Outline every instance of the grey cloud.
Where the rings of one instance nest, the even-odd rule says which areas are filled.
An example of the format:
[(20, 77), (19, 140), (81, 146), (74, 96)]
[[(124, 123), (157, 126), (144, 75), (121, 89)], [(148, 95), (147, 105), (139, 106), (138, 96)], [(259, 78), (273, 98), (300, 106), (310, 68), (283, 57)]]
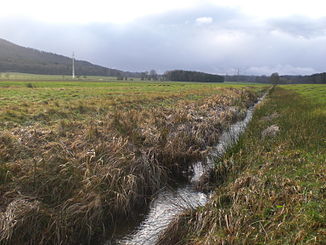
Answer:
[[(168, 13), (144, 17), (126, 25), (117, 25), (105, 23), (96, 23), (84, 25), (62, 24), (47, 24), (25, 19), (0, 19), (0, 37), (4, 38), (22, 45), (70, 56), (74, 50), (78, 58), (88, 60), (94, 63), (114, 68), (133, 71), (139, 71), (155, 69), (161, 72), (171, 69), (187, 69), (226, 74), (231, 74), (237, 67), (245, 74), (267, 74), (277, 71), (283, 74), (290, 74), (319, 72), (325, 70), (322, 64), (326, 53), (326, 35), (323, 31), (324, 29), (325, 19), (315, 20), (301, 18), (300, 20), (291, 18), (287, 19), (272, 20), (257, 23), (254, 19), (243, 15), (236, 9), (205, 5), (199, 8), (194, 9), (173, 11)], [(201, 17), (209, 17), (215, 20), (207, 25), (196, 25), (196, 19)], [(301, 38), (301, 36), (307, 36), (315, 38)]]
[(290, 17), (274, 20), (269, 21), (271, 28), (297, 37), (310, 38), (317, 38), (321, 36), (325, 36), (326, 34), (326, 17), (322, 18), (315, 19), (309, 18), (302, 16), (292, 16)]
[(290, 75), (295, 75), (312, 74), (317, 72), (316, 70), (310, 67), (297, 67), (289, 65), (283, 65), (277, 64), (279, 65), (269, 66), (254, 66), (247, 69), (247, 72), (250, 74), (267, 74), (267, 75), (271, 74), (276, 71), (280, 74), (283, 75), (292, 74)]

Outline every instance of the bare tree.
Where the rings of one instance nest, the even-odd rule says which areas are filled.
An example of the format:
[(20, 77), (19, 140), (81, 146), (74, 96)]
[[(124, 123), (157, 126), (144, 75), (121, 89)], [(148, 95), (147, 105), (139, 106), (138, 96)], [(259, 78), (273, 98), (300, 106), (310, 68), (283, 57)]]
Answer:
[(151, 70), (149, 74), (150, 79), (155, 80), (159, 79), (158, 78), (158, 75), (156, 71), (155, 70)]
[(274, 73), (272, 73), (270, 79), (270, 80), (272, 84), (278, 84), (280, 81), (280, 77), (278, 73), (276, 72)]

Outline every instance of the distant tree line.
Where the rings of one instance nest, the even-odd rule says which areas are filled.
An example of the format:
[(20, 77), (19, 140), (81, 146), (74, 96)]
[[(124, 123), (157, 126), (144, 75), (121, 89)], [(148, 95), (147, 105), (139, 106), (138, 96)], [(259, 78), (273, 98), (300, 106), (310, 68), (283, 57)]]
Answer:
[(262, 75), (263, 76), (245, 75), (226, 75), (225, 77), (225, 81), (230, 82), (247, 82), (264, 83), (270, 83), (270, 76)]
[(309, 82), (314, 83), (322, 83), (320, 84), (326, 83), (326, 72), (323, 73), (315, 74), (314, 74), (310, 76), (309, 77)]
[(184, 81), (203, 82), (216, 82), (221, 83), (219, 82), (224, 82), (224, 77), (222, 76), (211, 74), (200, 72), (193, 71), (177, 70), (171, 70), (173, 71), (169, 71), (165, 72), (164, 76), (166, 80), (175, 81)]
[[(286, 84), (312, 84), (317, 83), (322, 84), (326, 83), (326, 73), (320, 73), (318, 74), (308, 75), (304, 76), (300, 75), (285, 75), (279, 76), (277, 83)], [(248, 75), (250, 76), (242, 75), (226, 75), (225, 77), (225, 81), (232, 82), (245, 82), (266, 83), (275, 83), (275, 72), (273, 78), (270, 76), (258, 76)]]
[(326, 83), (326, 72), (323, 73), (315, 74), (314, 73), (311, 77), (312, 81), (314, 83)]
[(153, 70), (142, 72), (141, 71), (140, 75), (141, 80), (152, 80), (156, 81), (159, 80), (163, 80), (162, 77), (162, 75), (157, 74), (157, 72), (156, 71), (152, 69)]

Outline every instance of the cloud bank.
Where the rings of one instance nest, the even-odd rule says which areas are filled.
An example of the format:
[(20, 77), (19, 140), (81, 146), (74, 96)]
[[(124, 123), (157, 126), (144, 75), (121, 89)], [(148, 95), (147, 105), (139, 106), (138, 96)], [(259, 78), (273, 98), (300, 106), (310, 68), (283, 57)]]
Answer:
[(21, 45), (70, 56), (74, 50), (77, 58), (88, 60), (94, 63), (113, 68), (132, 71), (141, 71), (155, 69), (160, 72), (173, 69), (187, 69), (222, 74), (234, 74), (238, 68), (241, 74), (269, 75), (274, 72), (282, 74), (308, 74), (325, 71), (324, 58), (326, 54), (326, 17), (313, 18), (305, 16), (293, 15), (262, 19), (245, 14), (239, 8), (227, 6), (218, 6), (214, 4), (204, 4), (195, 7), (170, 11), (138, 18), (128, 23), (122, 24), (104, 22), (90, 23), (56, 23), (42, 22), (24, 17), (18, 18), (0, 17), (0, 37)]

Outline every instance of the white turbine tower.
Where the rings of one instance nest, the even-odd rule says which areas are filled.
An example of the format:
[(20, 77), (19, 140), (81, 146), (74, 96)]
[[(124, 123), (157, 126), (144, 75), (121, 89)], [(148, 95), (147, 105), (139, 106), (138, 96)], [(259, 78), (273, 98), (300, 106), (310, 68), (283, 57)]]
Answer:
[(75, 60), (74, 53), (73, 51), (72, 58), (72, 79), (76, 78), (75, 77)]

